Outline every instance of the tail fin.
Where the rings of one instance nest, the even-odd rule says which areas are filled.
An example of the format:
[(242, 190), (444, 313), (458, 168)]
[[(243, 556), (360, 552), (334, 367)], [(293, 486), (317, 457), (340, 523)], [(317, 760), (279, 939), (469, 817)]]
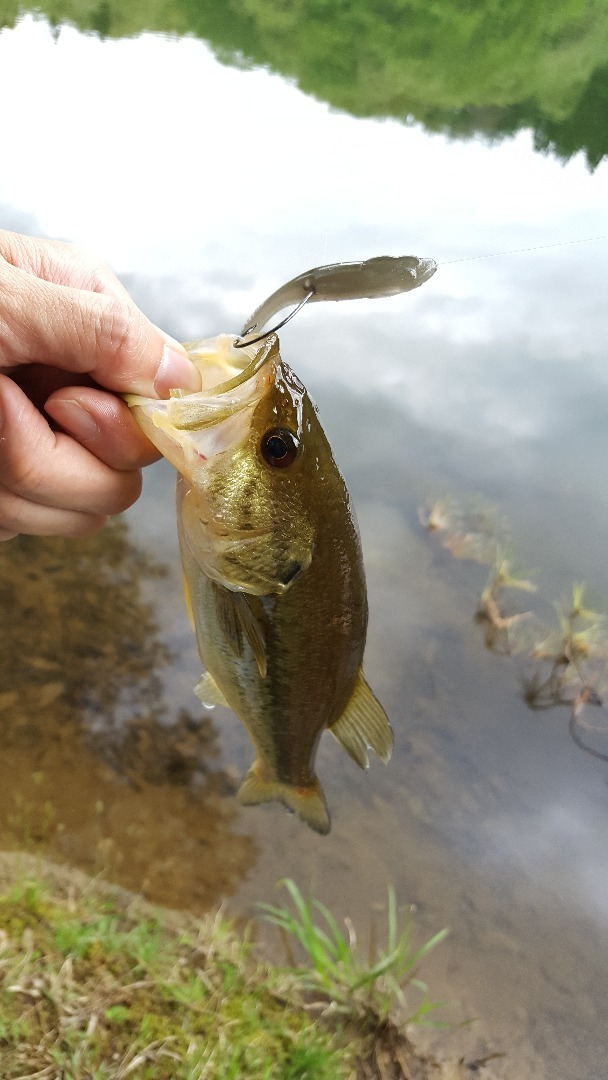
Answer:
[(282, 802), (288, 809), (296, 814), (315, 831), (323, 835), (329, 833), (331, 827), (329, 814), (324, 794), (320, 784), (315, 778), (309, 786), (299, 787), (274, 780), (266, 780), (260, 774), (258, 762), (256, 760), (248, 771), (236, 795), (242, 805), (255, 805), (275, 800)]

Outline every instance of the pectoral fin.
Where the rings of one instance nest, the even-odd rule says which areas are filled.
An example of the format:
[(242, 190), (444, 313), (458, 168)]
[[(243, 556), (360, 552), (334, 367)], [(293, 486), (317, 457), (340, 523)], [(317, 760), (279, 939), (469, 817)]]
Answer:
[(222, 586), (214, 583), (215, 608), (219, 627), (222, 636), (226, 641), (235, 655), (240, 656), (242, 651), (242, 645), (237, 615), (231, 593)]
[(344, 712), (328, 730), (332, 733), (353, 760), (363, 769), (369, 766), (368, 748), (371, 748), (385, 764), (390, 760), (393, 743), (393, 733), (384, 710), (372, 692), (360, 670), (353, 693)]
[(262, 678), (266, 677), (267, 670), (266, 647), (263, 625), (252, 609), (252, 604), (255, 600), (242, 593), (233, 593), (234, 600), (240, 625), (255, 657), (259, 672)]
[(260, 675), (264, 678), (267, 672), (266, 648), (263, 624), (252, 608), (253, 598), (241, 592), (234, 592), (216, 584), (215, 592), (218, 621), (225, 638), (237, 656), (241, 656), (243, 638), (247, 641), (253, 652)]
[(228, 703), (223, 693), (209, 672), (205, 672), (201, 677), (200, 682), (194, 687), (194, 692), (201, 702), (204, 708), (208, 709), (212, 709), (216, 706), (222, 706), (229, 707)]

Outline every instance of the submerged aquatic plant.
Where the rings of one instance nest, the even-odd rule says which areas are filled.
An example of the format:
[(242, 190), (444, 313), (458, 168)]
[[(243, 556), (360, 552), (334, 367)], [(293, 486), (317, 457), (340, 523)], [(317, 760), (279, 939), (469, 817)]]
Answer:
[[(416, 950), (412, 945), (410, 920), (400, 926), (395, 892), (390, 885), (388, 891), (386, 944), (384, 948), (377, 947), (373, 933), (368, 958), (362, 957), (353, 923), (345, 919), (346, 933), (341, 931), (332, 913), (317, 899), (305, 898), (293, 880), (285, 878), (281, 883), (288, 892), (295, 910), (267, 904), (258, 905), (264, 917), (279, 928), (286, 946), (291, 969), (297, 971), (298, 984), (314, 996), (307, 1005), (328, 1014), (337, 1013), (366, 1026), (370, 1031), (390, 1024), (393, 1011), (399, 1005), (407, 1023), (429, 1022), (429, 1014), (441, 1006), (429, 1000), (427, 985), (417, 978), (418, 967), (425, 955), (446, 937), (448, 930), (444, 928)], [(290, 939), (298, 943), (307, 958), (306, 965), (298, 965), (291, 950)], [(410, 1013), (405, 988), (414, 988), (422, 999)]]
[[(536, 585), (526, 578), (516, 575), (503, 545), (504, 525), (498, 523), (495, 509), (476, 500), (473, 504), (459, 504), (455, 498), (448, 497), (426, 507), (418, 513), (426, 531), (439, 534), (442, 544), (453, 556), (489, 564), (490, 572), (479, 599), (475, 617), (484, 627), (485, 644), (491, 651), (506, 655), (518, 654), (537, 666), (523, 676), (523, 697), (530, 709), (539, 710), (566, 705), (570, 711), (570, 734), (578, 746), (594, 756), (608, 761), (608, 755), (589, 746), (581, 732), (606, 735), (608, 724), (592, 725), (584, 714), (588, 706), (603, 708), (608, 691), (608, 616), (586, 607), (584, 584), (573, 584), (570, 599), (554, 604), (559, 624), (555, 629), (542, 622), (530, 611), (508, 612), (504, 596), (505, 590), (536, 591)], [(492, 521), (497, 521), (496, 537), (492, 538)]]
[(533, 658), (550, 665), (548, 674), (544, 678), (540, 668), (524, 681), (524, 697), (530, 708), (545, 709), (557, 705), (567, 705), (570, 710), (570, 733), (575, 742), (584, 750), (607, 761), (608, 755), (591, 747), (584, 741), (579, 728), (584, 728), (589, 732), (605, 732), (605, 725), (594, 728), (582, 714), (588, 706), (603, 708), (608, 687), (608, 637), (606, 616), (584, 606), (584, 585), (574, 584), (569, 602), (556, 604), (558, 627), (536, 645), (532, 654)]
[(516, 647), (516, 626), (531, 616), (531, 612), (526, 611), (507, 614), (504, 605), (503, 594), (505, 589), (517, 590), (530, 593), (536, 591), (536, 584), (525, 578), (514, 576), (511, 560), (499, 547), (485, 586), (480, 597), (476, 614), (477, 621), (485, 624), (485, 644), (492, 651), (510, 654)]
[(421, 524), (426, 531), (438, 534), (443, 547), (457, 559), (467, 559), (486, 565), (494, 564), (508, 540), (508, 527), (496, 507), (479, 498), (473, 498), (462, 502), (450, 495), (434, 502), (430, 502), (419, 508), (418, 515)]
[(505, 590), (517, 590), (530, 593), (536, 591), (536, 584), (515, 572), (510, 551), (510, 529), (496, 508), (479, 497), (460, 502), (452, 495), (419, 508), (419, 519), (426, 531), (437, 534), (441, 544), (454, 558), (473, 561), (490, 567), (488, 578), (479, 599), (474, 618), (483, 625), (486, 648), (503, 655), (521, 650), (519, 624), (532, 616), (529, 611), (510, 611), (504, 596)]

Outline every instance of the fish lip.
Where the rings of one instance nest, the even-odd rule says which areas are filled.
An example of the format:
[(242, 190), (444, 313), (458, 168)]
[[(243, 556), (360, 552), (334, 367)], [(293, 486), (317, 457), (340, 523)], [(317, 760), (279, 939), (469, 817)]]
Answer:
[[(262, 343), (251, 361), (239, 374), (226, 381), (207, 388), (203, 391), (204, 397), (214, 397), (231, 391), (241, 386), (255, 375), (271, 360), (279, 357), (279, 342), (276, 334), (269, 334)], [(184, 346), (189, 353), (194, 352), (194, 343), (190, 342)], [(233, 341), (238, 341), (237, 337), (233, 335)], [(191, 397), (196, 395), (185, 395)]]

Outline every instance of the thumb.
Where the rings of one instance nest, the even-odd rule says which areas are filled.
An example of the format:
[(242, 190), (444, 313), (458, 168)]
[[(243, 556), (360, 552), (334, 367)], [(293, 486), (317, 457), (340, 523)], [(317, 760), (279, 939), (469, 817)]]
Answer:
[(43, 280), (19, 268), (0, 262), (0, 290), (3, 298), (0, 313), (0, 368), (36, 362), (87, 375), (100, 385), (112, 391), (163, 397), (173, 388), (200, 390), (200, 378), (182, 346), (154, 326), (128, 298), (64, 286)]

